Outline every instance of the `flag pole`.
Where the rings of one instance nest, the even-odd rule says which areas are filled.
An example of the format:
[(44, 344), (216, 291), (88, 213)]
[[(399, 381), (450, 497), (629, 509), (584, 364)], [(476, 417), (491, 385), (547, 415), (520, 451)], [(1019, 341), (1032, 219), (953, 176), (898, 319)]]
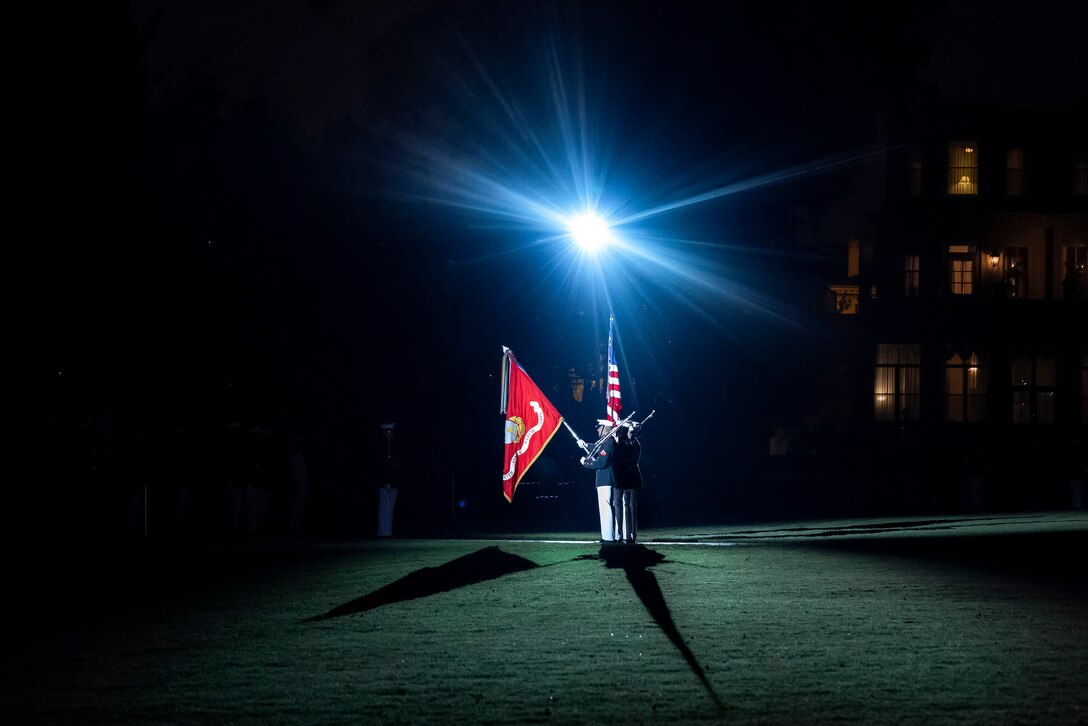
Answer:
[(509, 378), (510, 368), (509, 359), (510, 349), (502, 345), (503, 357), (501, 367), (501, 387), (500, 414), (506, 414), (509, 388)]
[(589, 450), (588, 446), (585, 441), (580, 438), (564, 418), (562, 422), (567, 429), (575, 440), (578, 446), (589, 455)]

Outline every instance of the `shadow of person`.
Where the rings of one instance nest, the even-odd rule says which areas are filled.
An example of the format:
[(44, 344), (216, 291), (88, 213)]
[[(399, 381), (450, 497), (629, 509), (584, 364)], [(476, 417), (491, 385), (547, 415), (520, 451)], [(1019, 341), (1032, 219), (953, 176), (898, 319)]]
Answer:
[(607, 568), (622, 569), (637, 595), (655, 622), (679, 651), (720, 711), (724, 709), (724, 705), (710, 683), (703, 668), (681, 635), (673, 620), (663, 594), (655, 576), (649, 568), (666, 561), (665, 556), (638, 544), (602, 546), (598, 556)]
[(527, 559), (503, 551), (496, 546), (491, 546), (450, 561), (440, 566), (423, 568), (368, 594), (338, 606), (325, 613), (306, 619), (311, 622), (367, 611), (385, 605), (428, 596), (498, 578), (512, 573), (538, 568), (537, 564)]

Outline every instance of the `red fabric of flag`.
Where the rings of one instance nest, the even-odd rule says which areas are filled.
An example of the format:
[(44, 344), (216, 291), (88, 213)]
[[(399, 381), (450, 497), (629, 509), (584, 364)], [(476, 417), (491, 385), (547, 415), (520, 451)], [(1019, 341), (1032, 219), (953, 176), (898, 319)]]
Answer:
[(614, 320), (610, 315), (608, 345), (608, 373), (606, 395), (606, 419), (615, 424), (619, 423), (621, 419), (622, 402), (620, 388), (618, 366), (615, 356), (613, 341), (613, 326)]
[(505, 411), (506, 417), (504, 437), (505, 442), (503, 483), (504, 495), (507, 501), (511, 502), (515, 491), (523, 476), (540, 455), (564, 420), (515, 359), (511, 352), (507, 352), (509, 376)]

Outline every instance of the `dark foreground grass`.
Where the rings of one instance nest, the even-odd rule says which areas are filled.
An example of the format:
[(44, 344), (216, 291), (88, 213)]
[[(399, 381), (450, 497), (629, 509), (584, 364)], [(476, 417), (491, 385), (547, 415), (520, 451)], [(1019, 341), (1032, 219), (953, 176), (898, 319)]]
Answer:
[(78, 554), (22, 577), (9, 597), (18, 607), (7, 623), (0, 722), (82, 722), (591, 723), (1088, 723), (1088, 517), (1083, 512), (948, 519), (858, 521), (724, 529), (650, 531), (638, 547), (603, 550), (568, 534), (504, 540), (410, 540), (246, 545), (226, 553), (198, 549)]

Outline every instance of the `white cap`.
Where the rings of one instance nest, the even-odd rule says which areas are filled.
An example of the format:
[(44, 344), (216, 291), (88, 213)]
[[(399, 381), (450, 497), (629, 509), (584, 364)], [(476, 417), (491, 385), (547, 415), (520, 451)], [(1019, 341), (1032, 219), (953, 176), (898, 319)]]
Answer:
[(606, 419), (598, 419), (597, 422), (598, 427), (602, 427), (609, 428), (615, 427), (615, 423), (613, 421)]

